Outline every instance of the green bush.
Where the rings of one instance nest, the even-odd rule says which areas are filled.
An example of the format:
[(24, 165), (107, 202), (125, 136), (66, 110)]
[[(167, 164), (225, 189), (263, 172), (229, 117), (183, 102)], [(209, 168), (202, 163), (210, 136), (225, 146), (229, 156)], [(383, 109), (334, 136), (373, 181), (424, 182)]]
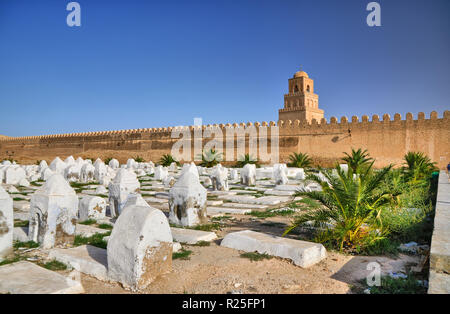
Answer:
[(289, 161), (288, 166), (290, 167), (305, 168), (310, 168), (312, 165), (312, 160), (307, 153), (295, 153), (295, 152), (289, 156), (290, 163)]
[(239, 168), (241, 168), (245, 166), (247, 164), (255, 164), (256, 167), (259, 167), (259, 163), (257, 158), (255, 158), (248, 154), (243, 155), (245, 156), (240, 156), (235, 166)]
[(296, 227), (310, 223), (317, 228), (316, 241), (324, 243), (341, 251), (345, 249), (351, 251), (358, 250), (384, 238), (385, 235), (380, 228), (378, 219), (384, 204), (388, 203), (388, 192), (379, 188), (387, 173), (391, 170), (391, 166), (386, 167), (379, 171), (372, 171), (373, 162), (369, 164), (360, 163), (355, 168), (356, 174), (350, 166), (347, 172), (343, 171), (337, 163), (335, 167), (336, 175), (330, 171), (321, 169), (327, 181), (322, 181), (314, 174), (308, 175), (307, 179), (314, 181), (321, 185), (323, 192), (299, 192), (298, 195), (306, 195), (310, 198), (319, 201), (322, 206), (316, 209), (300, 214), (285, 232), (284, 236)]
[(213, 167), (221, 162), (223, 158), (223, 154), (219, 152), (217, 152), (213, 149), (209, 149), (211, 150), (204, 152), (201, 156), (202, 161), (199, 165), (203, 167), (209, 167), (207, 168)]
[(166, 167), (170, 166), (174, 161), (179, 167), (180, 165), (180, 163), (174, 159), (172, 155), (168, 154), (164, 154), (159, 161), (159, 164)]

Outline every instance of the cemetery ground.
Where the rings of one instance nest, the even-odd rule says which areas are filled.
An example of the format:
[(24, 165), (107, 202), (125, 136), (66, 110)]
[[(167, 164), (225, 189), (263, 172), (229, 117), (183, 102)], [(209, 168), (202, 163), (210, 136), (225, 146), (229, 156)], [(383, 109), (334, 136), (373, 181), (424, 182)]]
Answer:
[[(406, 232), (390, 238), (380, 247), (364, 248), (346, 245), (342, 250), (331, 242), (322, 241), (326, 249), (326, 256), (305, 267), (298, 266), (290, 259), (264, 253), (250, 252), (221, 245), (226, 236), (241, 231), (250, 230), (267, 235), (317, 243), (319, 227), (311, 223), (298, 225), (298, 217), (320, 211), (324, 206), (304, 192), (321, 191), (321, 185), (310, 180), (295, 167), (280, 169), (288, 179), (281, 184), (274, 167), (258, 167), (253, 184), (242, 184), (243, 168), (237, 168), (237, 173), (226, 173), (227, 189), (215, 190), (210, 180), (216, 168), (198, 167), (198, 180), (207, 190), (206, 220), (192, 226), (181, 226), (171, 223), (173, 241), (179, 243), (172, 255), (172, 270), (159, 276), (143, 289), (130, 290), (117, 281), (106, 280), (96, 273), (74, 270), (76, 262), (68, 262), (54, 251), (63, 252), (86, 246), (106, 250), (111, 233), (118, 218), (111, 214), (111, 184), (106, 184), (93, 175), (87, 180), (68, 180), (80, 200), (87, 196), (97, 196), (105, 201), (104, 216), (81, 218), (76, 224), (76, 233), (72, 243), (45, 248), (28, 238), (29, 226), (30, 197), (46, 182), (40, 178), (25, 186), (18, 184), (2, 184), (3, 188), (10, 194), (14, 205), (14, 252), (0, 263), (0, 277), (2, 267), (23, 262), (28, 262), (63, 276), (81, 279), (83, 293), (193, 293), (197, 294), (220, 293), (286, 293), (290, 294), (331, 293), (426, 293), (428, 276), (428, 254), (433, 222), (433, 210), (428, 210), (417, 223), (421, 227)], [(166, 216), (170, 216), (170, 192), (173, 186), (188, 168), (174, 165), (157, 169), (153, 167), (140, 167), (131, 162), (126, 165), (138, 175), (140, 196), (149, 205), (162, 211)], [(366, 278), (371, 271), (366, 267), (371, 261), (381, 265), (382, 287), (367, 287)], [(99, 264), (105, 265), (106, 253), (100, 256), (91, 256)], [(109, 181), (115, 177), (121, 168), (117, 167)], [(327, 182), (328, 177), (321, 177), (319, 182)], [(392, 224), (398, 227), (401, 223), (397, 222)]]

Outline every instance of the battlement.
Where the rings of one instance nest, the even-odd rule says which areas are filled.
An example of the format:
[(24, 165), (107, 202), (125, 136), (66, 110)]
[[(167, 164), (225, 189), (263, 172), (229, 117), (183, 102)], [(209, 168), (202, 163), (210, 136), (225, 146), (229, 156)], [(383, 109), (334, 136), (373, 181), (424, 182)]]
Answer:
[(342, 116), (339, 121), (335, 116), (331, 117), (329, 122), (324, 117), (319, 121), (312, 119), (311, 122), (297, 120), (293, 121), (289, 120), (284, 121), (280, 119), (278, 122), (272, 121), (254, 122), (226, 124), (211, 124), (199, 126), (187, 126), (167, 127), (104, 131), (76, 133), (71, 133), (47, 135), (18, 137), (12, 137), (0, 136), (0, 142), (8, 142), (42, 140), (77, 138), (83, 138), (103, 136), (116, 136), (136, 134), (151, 134), (168, 133), (174, 130), (180, 130), (188, 128), (192, 131), (200, 128), (204, 130), (211, 127), (225, 130), (230, 127), (237, 128), (247, 128), (250, 126), (260, 127), (275, 126), (279, 126), (281, 133), (285, 129), (296, 129), (300, 130), (311, 129), (326, 129), (339, 127), (352, 128), (356, 128), (360, 127), (365, 128), (368, 126), (397, 125), (404, 123), (407, 125), (414, 122), (421, 123), (433, 123), (439, 120), (444, 120), (450, 124), (450, 111), (443, 112), (443, 117), (439, 119), (437, 111), (430, 112), (429, 119), (425, 119), (425, 113), (420, 111), (417, 115), (417, 119), (414, 119), (412, 113), (407, 113), (405, 121), (397, 112), (392, 120), (389, 114), (384, 114), (380, 120), (379, 115), (374, 114), (369, 122), (369, 116), (365, 115), (360, 118), (353, 115), (350, 122), (346, 116)]

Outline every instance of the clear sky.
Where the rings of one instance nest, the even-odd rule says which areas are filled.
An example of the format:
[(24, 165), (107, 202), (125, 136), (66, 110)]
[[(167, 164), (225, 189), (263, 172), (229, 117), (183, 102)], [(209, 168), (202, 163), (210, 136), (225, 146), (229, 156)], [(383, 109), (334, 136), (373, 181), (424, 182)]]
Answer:
[(319, 95), (319, 107), (325, 110), (325, 118), (368, 114), (401, 113), (404, 119), (406, 113), (428, 112), (450, 110), (450, 0), (381, 0), (381, 27), (368, 27), (366, 23), (368, 0), (308, 0), (209, 0), (151, 1), (81, 0), (81, 27), (69, 27), (66, 23), (68, 0), (0, 0), (0, 134), (18, 136), (186, 125), (193, 125), (193, 117), (202, 117), (205, 124), (277, 120), (290, 77), (302, 66), (315, 81), (315, 90)]

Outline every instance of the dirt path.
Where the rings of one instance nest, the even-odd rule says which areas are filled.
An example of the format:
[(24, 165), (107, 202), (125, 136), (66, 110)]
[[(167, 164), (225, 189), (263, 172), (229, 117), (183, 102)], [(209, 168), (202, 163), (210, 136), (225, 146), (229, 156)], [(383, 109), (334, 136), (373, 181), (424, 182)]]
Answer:
[[(391, 271), (406, 271), (410, 264), (415, 264), (419, 261), (417, 257), (401, 255), (396, 259), (385, 257), (357, 257), (345, 255), (334, 252), (328, 252), (328, 257), (323, 261), (306, 269), (297, 266), (287, 260), (276, 258), (267, 259), (260, 261), (252, 261), (239, 255), (243, 252), (219, 246), (220, 239), (207, 246), (195, 246), (183, 245), (184, 249), (193, 251), (188, 260), (177, 259), (173, 261), (173, 271), (169, 274), (159, 278), (148, 287), (143, 293), (193, 293), (198, 294), (238, 292), (243, 293), (293, 293), (297, 294), (324, 293), (351, 293), (351, 285), (357, 285), (359, 281), (365, 278), (368, 272), (366, 268), (368, 263), (374, 261), (380, 263), (383, 274)], [(288, 219), (277, 217), (267, 219), (262, 223), (251, 218), (242, 216), (227, 224), (227, 227), (216, 233), (221, 239), (226, 233), (246, 229), (281, 235), (283, 228)], [(130, 293), (116, 284), (107, 284), (82, 274), (82, 283), (87, 293)]]

